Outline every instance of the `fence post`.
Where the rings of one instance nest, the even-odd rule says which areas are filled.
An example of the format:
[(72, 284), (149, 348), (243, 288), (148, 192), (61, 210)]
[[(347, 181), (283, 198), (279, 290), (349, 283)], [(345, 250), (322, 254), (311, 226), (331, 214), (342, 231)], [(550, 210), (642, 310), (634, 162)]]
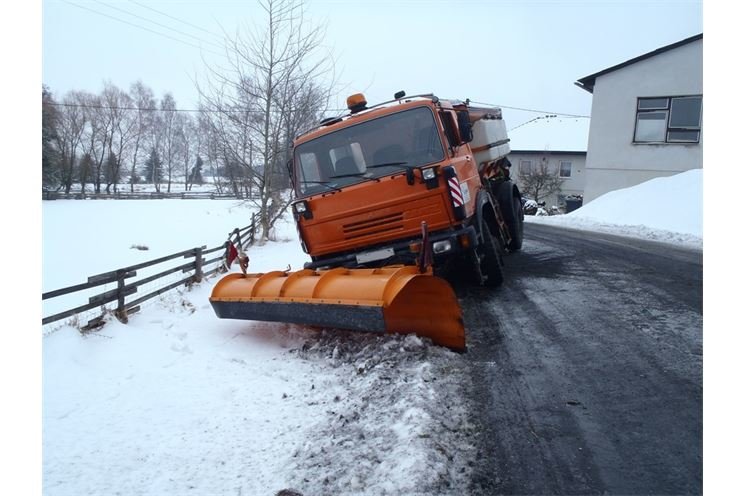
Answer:
[(248, 245), (249, 244), (250, 245), (254, 243), (256, 234), (256, 217), (257, 215), (255, 211), (252, 215), (251, 230), (251, 234)]
[(125, 306), (125, 295), (123, 290), (125, 283), (125, 277), (126, 271), (119, 269), (117, 272), (117, 308), (115, 312), (115, 315), (119, 321), (126, 324), (128, 322), (128, 318)]
[(194, 282), (197, 283), (201, 282), (203, 277), (203, 262), (202, 247), (198, 247), (194, 249), (195, 261), (195, 267)]

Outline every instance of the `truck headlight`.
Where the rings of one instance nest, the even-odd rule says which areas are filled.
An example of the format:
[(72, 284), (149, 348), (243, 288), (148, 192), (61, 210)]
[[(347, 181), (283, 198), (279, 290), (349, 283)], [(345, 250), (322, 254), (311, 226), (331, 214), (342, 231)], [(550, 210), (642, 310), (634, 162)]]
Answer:
[(309, 208), (308, 204), (304, 199), (293, 204), (293, 210), (297, 215), (301, 215), (307, 219), (312, 218), (312, 214)]
[(452, 245), (450, 240), (444, 240), (440, 241), (432, 243), (432, 249), (435, 254), (438, 254), (450, 251), (452, 249)]
[(436, 173), (434, 168), (428, 168), (426, 169), (422, 169), (422, 176), (425, 181), (431, 180), (435, 178), (436, 177)]

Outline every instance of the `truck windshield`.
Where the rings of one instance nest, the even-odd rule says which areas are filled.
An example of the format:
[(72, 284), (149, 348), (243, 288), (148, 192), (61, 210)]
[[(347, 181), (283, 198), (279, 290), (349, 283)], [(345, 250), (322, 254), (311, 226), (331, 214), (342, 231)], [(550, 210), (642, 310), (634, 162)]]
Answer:
[(298, 194), (305, 195), (327, 191), (320, 183), (327, 183), (338, 187), (393, 174), (409, 167), (417, 167), (444, 160), (445, 153), (432, 111), (427, 107), (418, 107), (367, 121), (315, 139), (297, 146), (294, 153), (297, 176)]

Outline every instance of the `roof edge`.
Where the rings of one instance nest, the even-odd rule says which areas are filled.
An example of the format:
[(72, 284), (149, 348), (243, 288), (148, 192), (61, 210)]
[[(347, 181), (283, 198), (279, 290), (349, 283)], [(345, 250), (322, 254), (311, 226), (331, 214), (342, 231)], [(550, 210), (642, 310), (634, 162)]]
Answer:
[(546, 149), (538, 150), (527, 150), (523, 149), (521, 150), (511, 150), (510, 153), (521, 154), (536, 154), (559, 155), (586, 155), (587, 151), (556, 150), (544, 150)]
[(703, 39), (703, 32), (671, 44), (667, 45), (633, 58), (621, 63), (579, 79), (573, 84), (591, 93), (593, 93), (596, 78), (600, 76), (617, 70), (627, 66), (687, 44), (696, 41)]

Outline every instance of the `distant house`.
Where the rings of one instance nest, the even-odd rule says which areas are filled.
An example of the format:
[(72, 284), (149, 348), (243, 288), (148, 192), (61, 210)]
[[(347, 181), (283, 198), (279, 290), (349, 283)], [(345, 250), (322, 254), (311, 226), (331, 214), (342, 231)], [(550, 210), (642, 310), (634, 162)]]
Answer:
[(524, 176), (544, 167), (561, 180), (561, 186), (559, 190), (536, 200), (545, 201), (547, 207), (556, 206), (564, 209), (566, 196), (575, 195), (583, 196), (585, 185), (585, 167), (588, 141), (589, 119), (581, 118), (552, 116), (537, 118), (525, 124), (517, 126), (509, 132), (511, 152), (508, 157), (513, 166), (511, 175), (524, 195), (534, 199), (525, 189)]
[(575, 84), (593, 94), (590, 129), (585, 170), (585, 204), (607, 192), (635, 185), (656, 177), (668, 176), (703, 166), (702, 98), (703, 92), (703, 33), (655, 50), (578, 80)]

